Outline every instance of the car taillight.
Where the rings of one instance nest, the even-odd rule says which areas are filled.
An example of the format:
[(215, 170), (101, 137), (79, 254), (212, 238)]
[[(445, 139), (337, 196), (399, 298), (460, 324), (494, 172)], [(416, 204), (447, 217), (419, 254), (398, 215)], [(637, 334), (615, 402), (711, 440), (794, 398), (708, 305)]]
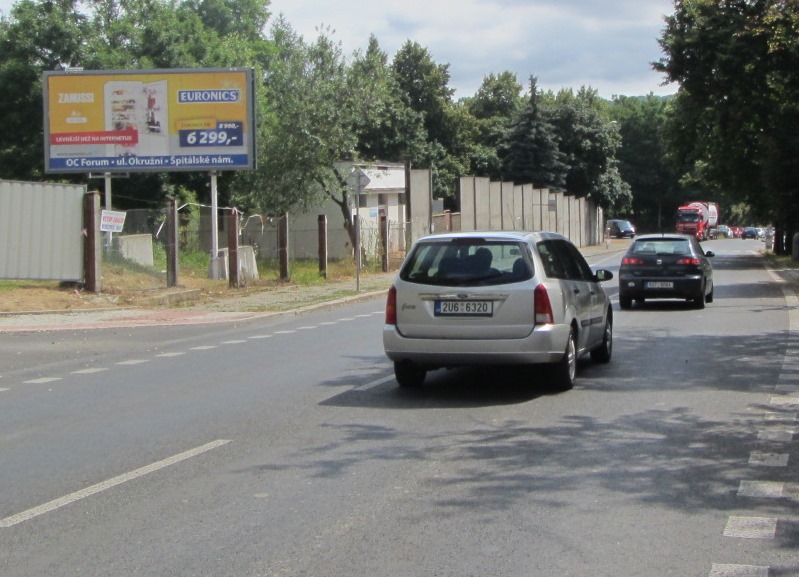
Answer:
[(700, 260), (696, 258), (692, 257), (688, 257), (686, 258), (682, 258), (676, 261), (676, 264), (683, 265), (700, 265)]
[(535, 324), (554, 324), (554, 319), (552, 309), (548, 293), (544, 285), (539, 284), (534, 290), (534, 302)]
[(392, 285), (388, 291), (386, 304), (385, 311), (385, 324), (390, 325), (396, 325), (397, 318), (396, 313), (396, 287)]
[(628, 265), (640, 265), (644, 264), (644, 260), (640, 258), (634, 257), (623, 257), (621, 264)]

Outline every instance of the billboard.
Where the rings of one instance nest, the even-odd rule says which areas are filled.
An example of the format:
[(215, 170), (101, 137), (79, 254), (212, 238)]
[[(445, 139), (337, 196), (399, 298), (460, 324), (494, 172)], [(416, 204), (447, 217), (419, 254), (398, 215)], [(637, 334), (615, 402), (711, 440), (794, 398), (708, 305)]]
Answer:
[(138, 71), (114, 71), (44, 72), (43, 83), (44, 91), (45, 171), (49, 173), (82, 173), (157, 172), (253, 169), (255, 165), (253, 70), (242, 68), (221, 69), (158, 69)]

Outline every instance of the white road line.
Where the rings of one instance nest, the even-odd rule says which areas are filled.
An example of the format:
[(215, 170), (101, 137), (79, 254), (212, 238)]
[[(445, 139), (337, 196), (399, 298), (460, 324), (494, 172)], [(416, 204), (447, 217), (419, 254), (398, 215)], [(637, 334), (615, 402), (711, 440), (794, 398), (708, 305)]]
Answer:
[(322, 322), (318, 324), (321, 326), (330, 326), (335, 325), (338, 323), (334, 321), (328, 321), (326, 322)]
[(44, 377), (42, 378), (34, 379), (22, 382), (24, 384), (42, 384), (61, 380), (61, 377)]
[(154, 356), (162, 358), (167, 358), (181, 356), (185, 354), (185, 352), (169, 352), (167, 353), (161, 353)]
[(116, 364), (118, 365), (133, 365), (145, 363), (150, 361), (147, 359), (133, 359), (125, 361), (123, 361)]
[(231, 340), (227, 341), (224, 341), (220, 344), (239, 344), (247, 342), (246, 340)]
[(732, 564), (719, 564), (713, 563), (709, 577), (769, 577), (769, 566), (756, 566)]
[(124, 474), (86, 488), (25, 511), (0, 520), (0, 528), (7, 528), (52, 511), (120, 484), (135, 479), (177, 463), (231, 442), (228, 440), (217, 440)]
[(729, 537), (757, 539), (770, 539), (775, 537), (776, 534), (777, 518), (748, 517), (730, 516), (724, 531), (723, 535)]
[(215, 345), (204, 345), (206, 346), (201, 346), (193, 347), (189, 350), (195, 350), (200, 351), (209, 350), (217, 348), (217, 346)]
[(781, 498), (784, 494), (785, 484), (781, 482), (759, 481), (741, 481), (739, 487), (737, 495), (743, 497)]
[(248, 337), (248, 339), (261, 339), (272, 338), (272, 335), (255, 335)]
[(394, 375), (391, 375), (384, 377), (375, 381), (362, 385), (353, 389), (355, 391), (363, 391), (371, 389), (381, 385), (387, 382), (394, 380)]
[(302, 326), (297, 329), (298, 330), (310, 330), (318, 328), (317, 326)]
[(750, 452), (749, 465), (769, 467), (787, 467), (789, 459), (789, 454), (785, 453), (771, 453), (756, 451)]
[(0, 388), (0, 392), (10, 391), (9, 390), (11, 389), (5, 388)]
[(101, 372), (109, 370), (107, 368), (103, 368), (97, 367), (95, 368), (89, 368), (73, 371), (72, 370), (71, 374), (89, 374)]
[(294, 330), (285, 330), (281, 331), (275, 331), (275, 334), (291, 334), (297, 332)]

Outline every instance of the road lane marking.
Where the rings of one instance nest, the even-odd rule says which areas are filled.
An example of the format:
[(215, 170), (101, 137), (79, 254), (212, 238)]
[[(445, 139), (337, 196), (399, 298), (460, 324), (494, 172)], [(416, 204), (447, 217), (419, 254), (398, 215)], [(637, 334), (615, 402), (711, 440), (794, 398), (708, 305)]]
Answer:
[(162, 353), (155, 355), (156, 357), (167, 358), (181, 356), (185, 354), (185, 352), (165, 352), (167, 353)]
[(44, 378), (39, 378), (26, 381), (23, 382), (23, 384), (42, 384), (61, 380), (61, 377), (42, 377)]
[(125, 361), (123, 361), (116, 364), (118, 365), (134, 365), (149, 362), (149, 360), (145, 359), (133, 359)]
[(101, 372), (109, 370), (107, 368), (103, 368), (97, 367), (95, 368), (88, 368), (74, 371), (73, 370), (71, 374), (89, 374)]
[(730, 516), (724, 531), (723, 535), (730, 537), (756, 539), (773, 539), (776, 534), (777, 518), (752, 517)]
[(353, 389), (355, 391), (363, 391), (371, 389), (381, 385), (387, 382), (394, 380), (394, 375), (390, 375), (360, 386)]
[(784, 495), (785, 484), (781, 482), (757, 481), (741, 481), (738, 490), (738, 496), (745, 497), (779, 498)]
[(245, 340), (227, 340), (229, 341), (224, 341), (220, 344), (239, 344), (244, 343), (247, 341)]
[(0, 528), (7, 528), (60, 508), (113, 487), (167, 467), (226, 444), (231, 440), (217, 440), (162, 460), (86, 488), (38, 506), (0, 520)]
[(753, 451), (750, 453), (749, 464), (757, 466), (774, 467), (786, 467), (789, 460), (789, 454), (785, 453), (769, 453), (757, 451)]
[(297, 331), (293, 330), (283, 330), (281, 331), (275, 331), (275, 334), (291, 334)]
[(247, 338), (249, 339), (261, 339), (272, 338), (272, 335), (270, 334), (268, 335), (254, 335)]
[(711, 568), (711, 571), (708, 577), (769, 577), (769, 566), (757, 566), (733, 564), (718, 564), (714, 563)]
[(189, 350), (195, 350), (200, 351), (209, 350), (217, 348), (217, 346), (215, 345), (204, 345), (206, 346), (201, 346), (193, 347)]

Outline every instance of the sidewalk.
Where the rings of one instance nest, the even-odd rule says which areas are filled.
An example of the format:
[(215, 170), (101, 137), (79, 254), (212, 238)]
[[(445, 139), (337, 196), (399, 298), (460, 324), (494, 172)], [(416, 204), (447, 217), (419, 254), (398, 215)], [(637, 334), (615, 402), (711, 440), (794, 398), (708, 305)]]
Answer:
[[(0, 333), (65, 330), (88, 330), (142, 326), (191, 325), (242, 321), (250, 319), (282, 315), (299, 315), (319, 308), (336, 306), (357, 300), (385, 298), (385, 293), (397, 273), (391, 272), (382, 274), (372, 274), (359, 279), (351, 279), (311, 286), (286, 286), (233, 297), (228, 297), (197, 305), (186, 303), (176, 307), (133, 308), (129, 307), (56, 311), (0, 313)], [(629, 244), (630, 240), (613, 240), (606, 244), (580, 248), (586, 256), (622, 251)]]

